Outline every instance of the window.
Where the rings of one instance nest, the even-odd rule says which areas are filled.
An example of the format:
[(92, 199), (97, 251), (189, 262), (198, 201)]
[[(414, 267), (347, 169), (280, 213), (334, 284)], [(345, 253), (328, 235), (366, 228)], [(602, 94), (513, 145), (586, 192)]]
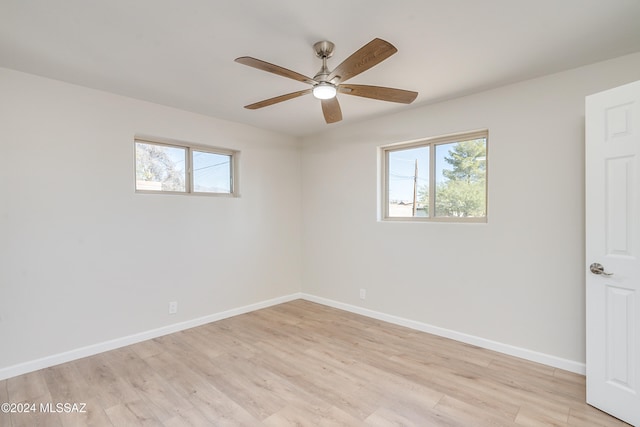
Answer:
[(393, 219), (429, 221), (486, 222), (487, 212), (487, 153), (488, 131), (480, 131), (453, 135), (394, 145), (381, 148), (382, 166), (382, 219)]
[(238, 152), (230, 150), (200, 147), (184, 144), (160, 142), (141, 139), (135, 139), (135, 187), (137, 192), (156, 192), (186, 194), (184, 193), (218, 195), (238, 195), (234, 177)]

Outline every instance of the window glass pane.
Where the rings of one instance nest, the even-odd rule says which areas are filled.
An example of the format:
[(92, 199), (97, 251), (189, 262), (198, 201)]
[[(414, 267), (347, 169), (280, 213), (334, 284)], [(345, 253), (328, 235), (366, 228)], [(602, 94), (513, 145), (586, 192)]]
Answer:
[(230, 194), (232, 190), (231, 169), (231, 155), (218, 154), (193, 150), (193, 174), (194, 192), (223, 193)]
[(428, 207), (429, 175), (429, 146), (418, 147), (388, 152), (388, 217), (429, 217)]
[(435, 201), (435, 216), (444, 217), (486, 217), (486, 137), (471, 140), (435, 145), (435, 178), (436, 182)]
[(186, 152), (185, 148), (160, 145), (138, 142), (135, 143), (136, 152), (136, 190), (165, 191), (185, 192), (186, 188), (185, 184), (186, 180), (185, 166)]

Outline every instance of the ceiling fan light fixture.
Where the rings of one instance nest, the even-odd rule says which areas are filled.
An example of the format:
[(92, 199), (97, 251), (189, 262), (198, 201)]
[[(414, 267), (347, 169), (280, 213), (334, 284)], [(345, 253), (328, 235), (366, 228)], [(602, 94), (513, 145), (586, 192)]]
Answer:
[(396, 48), (388, 42), (379, 38), (375, 38), (348, 57), (331, 72), (327, 66), (327, 59), (333, 55), (334, 44), (324, 40), (313, 45), (316, 56), (322, 60), (322, 66), (316, 75), (312, 78), (288, 69), (248, 56), (239, 57), (234, 60), (238, 63), (294, 80), (311, 85), (312, 87), (247, 105), (243, 108), (254, 110), (310, 94), (321, 101), (322, 111), (327, 124), (334, 123), (342, 120), (341, 108), (336, 95), (338, 91), (343, 95), (347, 95), (399, 103), (410, 104), (416, 99), (418, 92), (379, 86), (343, 84), (348, 80), (375, 66), (397, 52)]
[(318, 99), (324, 100), (334, 98), (337, 92), (337, 88), (332, 84), (325, 82), (321, 82), (313, 87), (313, 96)]

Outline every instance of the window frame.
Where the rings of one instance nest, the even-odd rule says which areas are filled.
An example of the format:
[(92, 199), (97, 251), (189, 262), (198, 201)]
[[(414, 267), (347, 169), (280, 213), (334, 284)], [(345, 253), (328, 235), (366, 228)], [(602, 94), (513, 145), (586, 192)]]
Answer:
[[(471, 131), (451, 134), (392, 144), (379, 147), (379, 168), (380, 172), (379, 191), (380, 199), (378, 215), (378, 221), (401, 222), (428, 222), (451, 223), (487, 223), (489, 208), (488, 192), (489, 174), (489, 129)], [(429, 147), (429, 213), (435, 213), (436, 188), (436, 154), (435, 156), (436, 146), (476, 139), (485, 138), (485, 215), (481, 217), (448, 217), (431, 215), (427, 217), (389, 217), (389, 153), (419, 147)]]
[[(162, 138), (139, 136), (134, 136), (133, 152), (134, 188), (135, 193), (144, 194), (160, 194), (183, 195), (189, 195), (213, 197), (239, 197), (238, 176), (238, 170), (240, 151), (231, 149), (189, 143)], [(185, 149), (185, 191), (180, 191), (153, 190), (145, 189), (138, 189), (137, 182), (137, 161), (136, 144), (139, 143), (148, 144), (176, 148)], [(230, 192), (216, 192), (194, 191), (193, 152), (200, 152), (212, 154), (225, 155), (230, 157)]]

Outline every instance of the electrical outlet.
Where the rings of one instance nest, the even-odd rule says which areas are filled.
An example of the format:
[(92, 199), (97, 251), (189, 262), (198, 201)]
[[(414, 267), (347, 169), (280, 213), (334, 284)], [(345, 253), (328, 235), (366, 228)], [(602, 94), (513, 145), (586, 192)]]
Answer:
[(169, 311), (168, 309), (169, 314), (176, 314), (178, 310), (178, 302), (176, 301), (172, 301), (170, 302), (169, 303)]
[(360, 299), (366, 299), (366, 289), (361, 288), (359, 293)]

